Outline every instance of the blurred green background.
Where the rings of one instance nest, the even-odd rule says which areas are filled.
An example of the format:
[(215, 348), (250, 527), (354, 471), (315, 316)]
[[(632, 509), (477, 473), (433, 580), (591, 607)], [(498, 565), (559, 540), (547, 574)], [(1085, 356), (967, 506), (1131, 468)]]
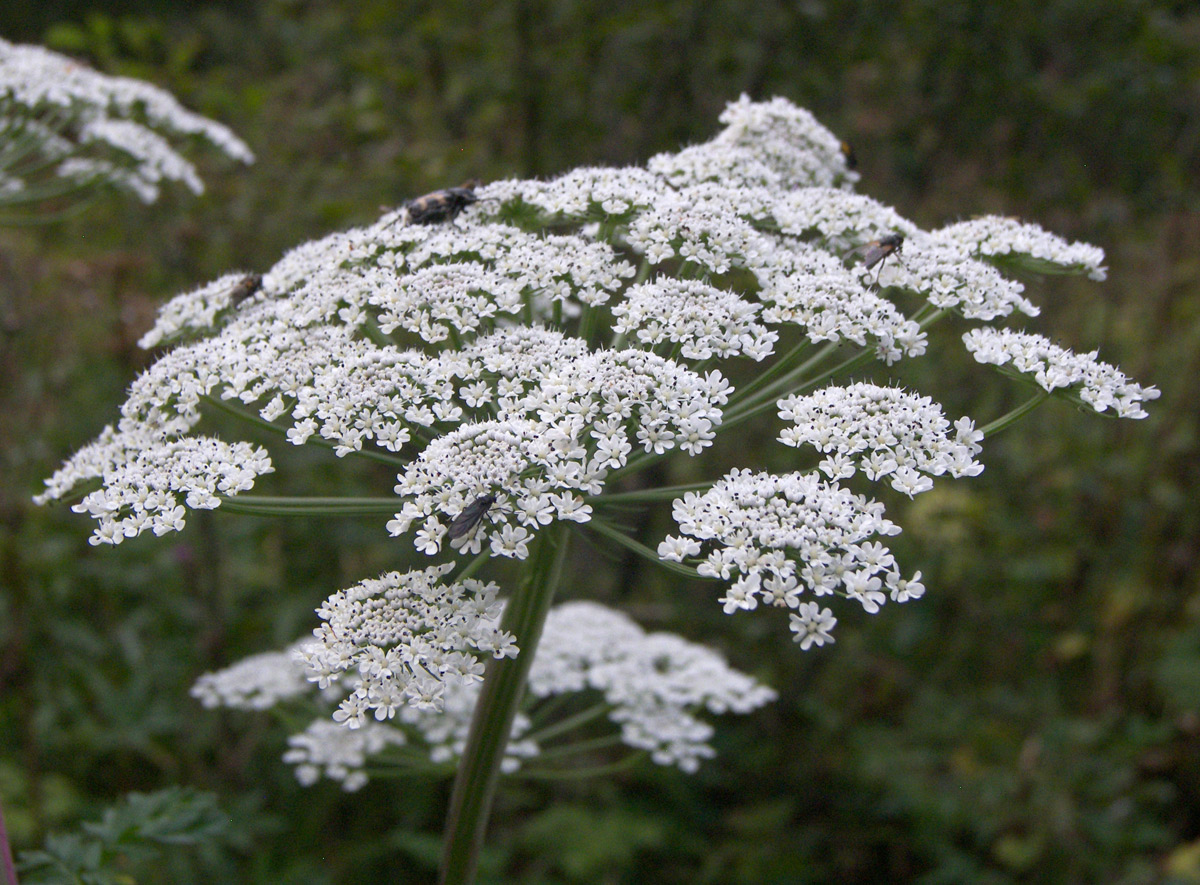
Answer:
[[(151, 208), (109, 198), (70, 222), (0, 233), (0, 797), (18, 850), (97, 818), (126, 793), (183, 785), (215, 793), (230, 821), (226, 836), (124, 868), (140, 882), (348, 883), (432, 881), (448, 785), (430, 780), (378, 781), (350, 796), (328, 782), (303, 790), (279, 760), (286, 732), (268, 719), (203, 712), (186, 692), (199, 673), (290, 641), (313, 627), (312, 608), (334, 589), (410, 561), (375, 521), (258, 521), (219, 513), (192, 517), (184, 534), (92, 549), (88, 519), (29, 502), (59, 461), (114, 420), (126, 386), (149, 359), (135, 344), (163, 300), (235, 268), (265, 270), (291, 245), (370, 219), (408, 197), (465, 180), (552, 174), (584, 163), (626, 164), (712, 136), (726, 100), (786, 95), (855, 146), (866, 192), (928, 228), (987, 211), (1019, 216), (1107, 249), (1110, 279), (1029, 281), (1044, 314), (1025, 326), (1109, 361), (1164, 393), (1145, 422), (1115, 422), (1053, 402), (986, 446), (982, 476), (939, 486), (913, 503), (881, 495), (906, 531), (891, 545), (907, 570), (923, 570), (927, 597), (871, 618), (840, 612), (836, 646), (801, 654), (778, 616), (723, 616), (711, 586), (682, 586), (662, 572), (603, 550), (580, 549), (578, 595), (618, 604), (642, 622), (712, 644), (782, 693), (762, 714), (719, 722), (718, 758), (692, 778), (650, 766), (598, 782), (507, 784), (498, 798), (481, 882), (546, 883), (988, 882), (1200, 882), (1200, 506), (1196, 505), (1200, 350), (1200, 12), (1195, 3), (1055, 0), (892, 2), (532, 0), (501, 3), (267, 0), (256, 4), (44, 1), (0, 6), (0, 36), (68, 52), (106, 72), (145, 78), (240, 133), (260, 156), (250, 170), (202, 157), (208, 193), (198, 201), (177, 190)], [(944, 323), (924, 360), (900, 366), (899, 378), (984, 424), (1026, 395), (970, 361)], [(347, 490), (345, 468), (318, 452), (286, 452), (268, 489), (281, 494)], [(795, 463), (766, 423), (740, 443), (762, 442), (756, 463), (789, 470)], [(721, 448), (704, 465), (708, 477), (752, 459)], [(666, 507), (640, 528), (652, 545), (668, 528)], [(386, 471), (350, 477), (376, 494), (392, 485)]]

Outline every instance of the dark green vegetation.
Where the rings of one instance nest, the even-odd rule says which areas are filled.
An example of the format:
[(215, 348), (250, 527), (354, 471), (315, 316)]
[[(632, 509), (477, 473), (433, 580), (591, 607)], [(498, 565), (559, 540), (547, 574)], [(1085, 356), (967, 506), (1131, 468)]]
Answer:
[[(260, 521), (218, 513), (192, 517), (184, 534), (89, 548), (90, 520), (28, 502), (60, 460), (114, 419), (123, 389), (148, 358), (134, 344), (164, 299), (237, 267), (262, 272), (288, 247), (464, 179), (552, 174), (583, 163), (627, 163), (713, 135), (721, 107), (740, 93), (789, 96), (854, 145), (865, 191), (927, 227), (985, 211), (1017, 215), (1108, 250), (1109, 281), (1029, 280), (1044, 315), (1025, 327), (1102, 357), (1164, 393), (1145, 422), (1115, 422), (1053, 402), (984, 448), (985, 474), (939, 487), (913, 504), (879, 493), (906, 530), (891, 545), (907, 569), (922, 569), (929, 593), (918, 603), (839, 623), (835, 647), (801, 654), (781, 618), (723, 615), (713, 593), (606, 550), (581, 553), (579, 595), (618, 603), (644, 623), (707, 641), (782, 692), (768, 711), (722, 725), (718, 759), (692, 778), (648, 767), (598, 782), (508, 784), (499, 795), (482, 881), (526, 883), (1000, 882), (1200, 882), (1200, 508), (1197, 504), (1200, 343), (1200, 18), (1193, 4), (1120, 2), (896, 3), (616, 3), (525, 0), (516, 3), (284, 2), (206, 5), (178, 19), (179, 3), (7, 4), (0, 34), (79, 55), (104, 71), (146, 78), (236, 130), (260, 155), (250, 170), (210, 162), (202, 200), (176, 192), (152, 208), (108, 199), (68, 223), (0, 235), (0, 797), (18, 849), (43, 848), (47, 834), (133, 812), (122, 796), (177, 785), (215, 793), (230, 825), (196, 848), (207, 808), (173, 810), (189, 838), (148, 860), (131, 850), (122, 867), (144, 882), (336, 883), (431, 880), (448, 787), (439, 781), (376, 782), (349, 797), (328, 783), (302, 790), (279, 760), (285, 732), (269, 719), (202, 712), (186, 691), (200, 672), (292, 640), (313, 626), (312, 608), (334, 589), (410, 561), (411, 547), (388, 540), (378, 520)], [(982, 424), (1024, 399), (1025, 391), (985, 375), (954, 342), (962, 327), (934, 327), (933, 357), (901, 367), (903, 379)], [(393, 483), (386, 471), (358, 474), (358, 491), (321, 450), (280, 458), (271, 490), (286, 494), (380, 494)], [(651, 547), (668, 528), (665, 507), (644, 528)], [(774, 445), (772, 468), (794, 469), (794, 451)], [(713, 478), (727, 465), (719, 446), (702, 467)], [(767, 424), (741, 440), (771, 445)]]

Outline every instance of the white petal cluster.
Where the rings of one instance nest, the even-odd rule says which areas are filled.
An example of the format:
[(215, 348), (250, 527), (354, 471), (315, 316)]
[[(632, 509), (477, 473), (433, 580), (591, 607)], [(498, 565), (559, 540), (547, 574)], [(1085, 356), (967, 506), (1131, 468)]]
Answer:
[(305, 645), (297, 653), (307, 668), (307, 677), (324, 688), (347, 672), (354, 672), (353, 688), (334, 714), (334, 720), (358, 729), (372, 713), (378, 722), (393, 717), (402, 706), (441, 709), (446, 684), (479, 681), (484, 670), (480, 656), (516, 657), (514, 638), (496, 627), (500, 610), (497, 584), (470, 579), (445, 585), (440, 579), (454, 566), (446, 564), (404, 573), (391, 572), (335, 593), (316, 611), (324, 622), (314, 633), (318, 642)]
[(712, 185), (702, 185), (664, 195), (653, 206), (638, 213), (629, 223), (626, 233), (627, 242), (654, 266), (676, 257), (701, 267), (713, 274), (724, 274), (734, 268), (755, 268), (771, 266), (774, 249), (770, 239), (743, 216), (754, 210), (743, 202), (745, 196), (734, 189)]
[(757, 272), (761, 286), (759, 297), (764, 303), (762, 318), (767, 323), (792, 323), (802, 326), (809, 340), (837, 343), (845, 339), (861, 346), (873, 344), (877, 356), (890, 365), (904, 356), (915, 357), (926, 352), (926, 336), (915, 321), (909, 319), (891, 302), (879, 296), (860, 275), (845, 266), (841, 259), (822, 249), (793, 240), (777, 250), (778, 260)]
[(1103, 250), (1093, 245), (1080, 242), (1070, 242), (1045, 230), (1040, 225), (1002, 216), (984, 216), (944, 227), (933, 234), (936, 238), (957, 243), (984, 257), (1020, 256), (1024, 260), (1032, 259), (1054, 268), (1064, 268), (1086, 271), (1090, 278), (1098, 281), (1106, 279)]
[(729, 103), (719, 119), (727, 127), (709, 142), (674, 154), (658, 155), (649, 161), (648, 168), (678, 187), (709, 181), (716, 181), (786, 190), (803, 187), (828, 186), (840, 181), (853, 182), (859, 177), (847, 169), (840, 141), (809, 112), (782, 98), (756, 103), (744, 94), (736, 101)]
[(686, 359), (706, 360), (715, 357), (748, 356), (760, 361), (771, 354), (778, 335), (755, 321), (760, 307), (744, 300), (735, 293), (697, 280), (678, 280), (668, 276), (631, 287), (622, 303), (613, 308), (614, 330), (624, 334), (632, 333), (643, 343), (656, 345), (665, 341), (681, 345), (679, 352)]
[(302, 648), (313, 644), (312, 640), (303, 640), (281, 651), (262, 653), (248, 657), (222, 670), (204, 674), (197, 679), (190, 692), (206, 708), (224, 707), (245, 710), (267, 710), (282, 702), (310, 694), (313, 684), (306, 678), (304, 668), (297, 662), (297, 655)]
[(874, 275), (880, 285), (897, 287), (919, 293), (936, 307), (957, 312), (968, 319), (991, 320), (1009, 315), (1015, 310), (1030, 316), (1037, 316), (1040, 310), (1023, 296), (1024, 286), (1019, 282), (1006, 277), (992, 265), (975, 257), (971, 246), (950, 238), (943, 238), (919, 232), (911, 235), (905, 240), (901, 254), (887, 259), (873, 271), (860, 267), (857, 272), (866, 279)]
[[(714, 729), (700, 714), (746, 714), (775, 699), (776, 693), (749, 676), (731, 668), (720, 654), (669, 633), (647, 633), (625, 615), (593, 602), (572, 602), (555, 607), (547, 617), (542, 640), (529, 677), (528, 694), (534, 700), (593, 691), (604, 697), (608, 719), (620, 727), (623, 744), (649, 753), (655, 762), (694, 772), (702, 760), (715, 755), (709, 742)], [(342, 782), (346, 790), (359, 789), (368, 779), (363, 769), (369, 757), (418, 740), (432, 763), (452, 763), (462, 754), (480, 687), (478, 680), (447, 680), (437, 708), (426, 704), (397, 706), (394, 716), (354, 719), (338, 715), (317, 719), (303, 732), (290, 738), (285, 761), (297, 766), (297, 777), (307, 786), (323, 775)], [(308, 639), (295, 644), (290, 652), (256, 655), (223, 670), (200, 677), (192, 691), (206, 707), (263, 710), (314, 690), (305, 662), (316, 645)], [(518, 712), (502, 766), (509, 774), (540, 753), (540, 745), (527, 738), (531, 720)], [(338, 710), (344, 710), (349, 677), (317, 681), (322, 698), (344, 701)], [(480, 618), (480, 629), (497, 631), (498, 609)]]
[[(515, 328), (502, 330), (439, 360), (459, 385), (454, 414), (445, 409), (443, 417), (462, 421), (458, 427), (432, 440), (399, 476), (395, 491), (406, 503), (387, 527), (396, 536), (419, 524), (416, 546), (429, 554), (440, 551), (450, 522), (483, 495), (495, 495), (498, 501), (478, 527), (454, 542), (455, 547), (475, 554), (489, 541), (493, 554), (524, 559), (528, 554), (527, 543), (538, 528), (558, 519), (586, 522), (592, 513), (582, 496), (599, 494), (608, 471), (626, 464), (634, 446), (656, 454), (680, 447), (693, 455), (712, 443), (730, 389), (718, 371), (702, 376), (670, 360), (639, 350), (589, 351), (583, 342), (546, 329)], [(493, 413), (495, 419), (467, 419)]]
[(828, 457), (818, 466), (832, 480), (849, 478), (860, 468), (871, 481), (891, 476), (890, 485), (910, 497), (933, 487), (931, 477), (948, 473), (954, 477), (978, 475), (984, 467), (972, 457), (983, 449), (978, 443), (983, 436), (966, 417), (955, 424), (953, 433), (940, 405), (931, 399), (896, 388), (859, 383), (846, 387), (829, 387), (805, 396), (793, 396), (778, 401), (780, 419), (793, 423), (782, 431), (779, 441), (794, 448), (809, 444)]
[(232, 297), (236, 288), (245, 278), (244, 273), (232, 273), (223, 276), (194, 290), (177, 296), (161, 307), (155, 324), (138, 342), (143, 349), (150, 349), (166, 341), (187, 333), (203, 332), (215, 326), (218, 315), (231, 307)]
[(9, 143), (27, 141), (42, 159), (56, 163), (58, 175), (87, 181), (99, 177), (127, 187), (148, 203), (157, 198), (162, 181), (179, 181), (197, 194), (204, 190), (194, 166), (180, 155), (161, 133), (201, 137), (238, 161), (253, 162), (251, 150), (226, 127), (186, 110), (168, 93), (143, 81), (101, 74), (69, 58), (37, 46), (17, 45), (0, 39), (0, 129)]
[(731, 668), (719, 653), (668, 633), (648, 633), (623, 614), (591, 602), (573, 602), (556, 607), (548, 616), (543, 639), (529, 677), (528, 692), (540, 698), (587, 690), (599, 691), (611, 707), (608, 718), (621, 725), (623, 743), (649, 752), (656, 764), (675, 765), (689, 773), (698, 769), (701, 759), (716, 755), (709, 743), (713, 727), (698, 717), (697, 712), (745, 714), (775, 699), (775, 692), (746, 675)]
[(340, 782), (344, 791), (353, 792), (365, 786), (369, 779), (364, 769), (369, 757), (382, 753), (392, 746), (404, 746), (408, 740), (402, 731), (381, 723), (367, 722), (355, 730), (350, 730), (326, 719), (314, 720), (304, 731), (288, 737), (289, 748), (283, 755), (283, 762), (296, 766), (296, 777), (303, 786), (312, 786), (323, 776)]
[(1143, 386), (1132, 381), (1117, 368), (1099, 360), (1097, 352), (1078, 354), (1055, 344), (1043, 336), (1006, 329), (983, 328), (970, 331), (962, 336), (967, 349), (980, 363), (1011, 367), (1016, 372), (1033, 375), (1038, 384), (1048, 392), (1063, 388), (1077, 387), (1079, 399), (1100, 413), (1112, 408), (1118, 417), (1138, 419), (1148, 417), (1142, 403), (1160, 397), (1160, 391), (1152, 386)]
[(230, 444), (211, 437), (188, 437), (168, 441), (140, 430), (116, 431), (110, 426), (92, 443), (80, 450), (47, 481), (47, 490), (34, 500), (39, 503), (63, 496), (82, 483), (98, 478), (104, 484), (71, 507), (75, 512), (88, 514), (99, 523), (90, 540), (90, 544), (116, 544), (150, 530), (159, 536), (184, 527), (186, 509), (212, 509), (219, 505), (218, 495), (232, 495), (252, 488), (256, 477), (274, 471), (266, 450), (245, 442)]
[(649, 208), (671, 191), (662, 180), (651, 172), (635, 167), (619, 168), (581, 167), (547, 182), (532, 180), (511, 180), (492, 183), (476, 192), (482, 202), (495, 201), (517, 208), (529, 207), (539, 214), (558, 220), (585, 220), (627, 218), (635, 208)]
[(868, 241), (894, 233), (910, 236), (918, 231), (916, 225), (901, 216), (893, 209), (867, 196), (828, 187), (809, 187), (776, 195), (771, 213), (780, 231), (791, 236), (809, 238), (817, 236), (827, 243), (832, 251), (844, 251)]
[[(895, 601), (902, 601), (903, 580), (890, 550), (869, 538), (899, 534), (900, 528), (885, 517), (883, 505), (821, 480), (819, 474), (774, 474), (734, 470), (703, 494), (691, 492), (674, 502), (673, 515), (683, 535), (666, 539), (658, 548), (659, 557), (675, 561), (700, 555), (706, 546), (712, 547), (696, 568), (700, 574), (733, 581), (721, 600), (727, 613), (757, 608), (759, 602), (798, 610), (805, 588), (818, 596), (837, 594), (858, 601), (868, 613), (876, 613), (890, 594)], [(818, 646), (826, 629), (814, 631), (793, 618), (792, 631), (804, 630)], [(833, 625), (828, 610), (816, 612), (817, 620)]]

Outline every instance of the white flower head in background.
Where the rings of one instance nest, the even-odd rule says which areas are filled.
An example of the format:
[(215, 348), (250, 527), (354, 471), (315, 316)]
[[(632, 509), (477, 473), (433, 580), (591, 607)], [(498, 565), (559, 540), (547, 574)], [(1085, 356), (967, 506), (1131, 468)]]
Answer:
[[(584, 701), (599, 704), (598, 712), (619, 730), (620, 742), (630, 749), (647, 753), (654, 762), (693, 773), (704, 759), (716, 755), (710, 743), (715, 730), (703, 716), (749, 713), (774, 699), (776, 693), (749, 676), (732, 669), (718, 653), (668, 633), (647, 633), (624, 614), (592, 602), (563, 603), (548, 614), (541, 645), (530, 672), (527, 707), (555, 698), (578, 696)], [(290, 738), (284, 760), (296, 766), (297, 777), (307, 786), (323, 776), (340, 781), (346, 790), (357, 790), (367, 782), (366, 766), (427, 764), (455, 763), (464, 746), (480, 686), (478, 680), (446, 680), (437, 706), (401, 703), (391, 715), (362, 718), (350, 729), (324, 715)], [(363, 690), (349, 675), (312, 681), (312, 662), (348, 655), (359, 660), (358, 671), (377, 686), (383, 669), (375, 663), (364, 669), (361, 662), (401, 657), (380, 631), (369, 631), (361, 618), (357, 644), (333, 637), (332, 620), (311, 640), (302, 641), (283, 651), (252, 656), (223, 670), (201, 676), (191, 692), (205, 706), (257, 711), (299, 703), (315, 697), (342, 712)], [(536, 762), (544, 744), (534, 738), (529, 714), (518, 712), (502, 768), (509, 773)], [(394, 586), (416, 582), (428, 588), (454, 593), (428, 571), (402, 576), (384, 576), (380, 580)], [(476, 632), (497, 636), (498, 610), (471, 621)], [(432, 668), (435, 659), (418, 652), (406, 666)], [(465, 624), (460, 612), (454, 623)]]
[(250, 163), (255, 159), (248, 146), (224, 126), (188, 110), (166, 91), (139, 80), (102, 74), (70, 58), (38, 46), (13, 44), (0, 39), (0, 142), (0, 209), (6, 199), (56, 198), (70, 192), (60, 184), (51, 186), (42, 171), (48, 169), (60, 179), (82, 188), (105, 182), (126, 189), (148, 204), (158, 198), (163, 182), (178, 182), (198, 195), (205, 189), (195, 168), (168, 139), (202, 139), (236, 161)]

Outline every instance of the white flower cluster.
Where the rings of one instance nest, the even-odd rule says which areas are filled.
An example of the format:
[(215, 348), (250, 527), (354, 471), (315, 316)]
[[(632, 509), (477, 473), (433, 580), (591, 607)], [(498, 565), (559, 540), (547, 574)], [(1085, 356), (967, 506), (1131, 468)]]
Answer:
[(1160, 397), (1160, 391), (1152, 386), (1143, 386), (1129, 380), (1125, 374), (1115, 367), (1099, 360), (1097, 352), (1078, 354), (1055, 344), (1043, 336), (1006, 329), (980, 328), (964, 334), (963, 339), (967, 349), (980, 363), (1004, 366), (1009, 364), (1016, 372), (1033, 375), (1038, 384), (1049, 393), (1060, 388), (1079, 387), (1078, 397), (1099, 413), (1112, 408), (1118, 417), (1140, 419), (1148, 416), (1141, 404)]
[(898, 534), (901, 528), (885, 518), (883, 505), (852, 493), (834, 483), (822, 482), (818, 474), (769, 474), (735, 469), (703, 494), (691, 492), (674, 502), (673, 515), (683, 535), (667, 537), (658, 548), (659, 557), (676, 562), (702, 554), (704, 542), (713, 546), (696, 570), (703, 575), (734, 581), (720, 600), (726, 613), (754, 609), (762, 603), (799, 610), (800, 617), (791, 620), (799, 642), (822, 644), (833, 622), (829, 609), (801, 608), (800, 596), (806, 588), (819, 597), (836, 593), (859, 602), (868, 613), (876, 613), (889, 596), (899, 603), (923, 594), (919, 571), (912, 580), (902, 578), (891, 551), (881, 543), (868, 541), (872, 537)]
[(458, 399), (472, 410), (494, 409), (495, 420), (465, 421), (462, 409), (442, 416), (445, 420), (463, 420), (459, 427), (434, 439), (402, 473), (394, 491), (407, 501), (387, 527), (393, 535), (404, 534), (418, 520), (417, 547), (431, 554), (439, 551), (451, 520), (484, 494), (498, 497), (493, 516), (454, 544), (475, 554), (488, 539), (494, 554), (525, 559), (532, 530), (560, 518), (586, 523), (592, 511), (579, 494), (599, 494), (608, 470), (625, 465), (634, 445), (658, 454), (677, 447), (693, 455), (711, 443), (730, 387), (718, 371), (702, 376), (672, 361), (641, 350), (589, 351), (583, 342), (546, 329), (504, 329), (442, 359), (461, 380)]
[(861, 276), (845, 266), (839, 258), (822, 249), (795, 240), (773, 267), (764, 269), (760, 275), (760, 298), (764, 303), (762, 318), (767, 323), (793, 323), (804, 327), (809, 340), (837, 343), (845, 339), (863, 347), (874, 341), (876, 355), (889, 366), (904, 356), (915, 357), (926, 352), (926, 336), (915, 321), (909, 319), (892, 303), (865, 286)]
[[(611, 474), (676, 449), (693, 456), (711, 445), (731, 404), (741, 416), (756, 408), (753, 390), (739, 403), (725, 375), (697, 362), (748, 356), (776, 381), (801, 383), (799, 347), (787, 358), (774, 354), (784, 324), (797, 324), (806, 342), (854, 343), (888, 364), (926, 352), (926, 334), (889, 298), (904, 289), (967, 318), (988, 320), (1037, 309), (998, 267), (1025, 259), (1036, 266), (1101, 273), (1102, 252), (1005, 219), (978, 219), (928, 233), (879, 202), (854, 193), (839, 141), (784, 99), (755, 104), (744, 97), (726, 109), (725, 130), (708, 143), (654, 158), (646, 168), (576, 170), (549, 181), (501, 181), (474, 189), (477, 201), (439, 223), (417, 224), (405, 212), (295, 248), (264, 273), (252, 298), (244, 276), (228, 275), (171, 301), (142, 343), (148, 347), (182, 338), (133, 384), (119, 423), (52, 477), (40, 501), (63, 497), (91, 479), (104, 483), (79, 506), (99, 520), (96, 540), (115, 543), (145, 530), (166, 531), (181, 527), (183, 506), (215, 506), (272, 468), (262, 450), (191, 436), (206, 402), (221, 400), (250, 407), (298, 444), (320, 439), (342, 456), (362, 451), (397, 462), (396, 508), (387, 528), (432, 556), (450, 549), (522, 559), (539, 529), (558, 519), (586, 523)], [(844, 592), (872, 610), (885, 598), (919, 595), (866, 537), (895, 530), (874, 504), (812, 477), (732, 474), (704, 498), (677, 504), (683, 535), (664, 544), (669, 559), (697, 555), (701, 542), (716, 542), (705, 569), (737, 580), (725, 606), (745, 609), (762, 597), (795, 609), (794, 628), (805, 645), (823, 642), (833, 621), (795, 597), (801, 579), (816, 592)], [(978, 432), (964, 418), (952, 432), (930, 400), (886, 388), (859, 387), (782, 400), (785, 444), (813, 443), (828, 455), (820, 467), (836, 480), (859, 468), (912, 496), (928, 487), (931, 475), (977, 473)], [(979, 359), (1029, 367), (1048, 388), (1078, 383), (1093, 406), (1136, 416), (1157, 391), (1132, 384), (1112, 367), (986, 329), (967, 336)], [(901, 246), (868, 269), (864, 252), (886, 236)]]
[(483, 205), (492, 202), (518, 210), (525, 206), (556, 221), (579, 221), (602, 218), (609, 220), (628, 219), (635, 211), (648, 209), (672, 191), (659, 176), (641, 168), (580, 167), (548, 182), (533, 180), (510, 180), (494, 182), (476, 192)]
[(754, 320), (761, 308), (738, 297), (735, 293), (695, 280), (681, 280), (665, 277), (654, 281), (633, 286), (627, 291), (625, 301), (613, 308), (614, 330), (623, 334), (633, 332), (639, 341), (654, 345), (667, 341), (680, 345), (679, 352), (684, 358), (703, 360), (743, 355), (759, 361), (770, 355), (779, 336)]
[(187, 332), (203, 332), (213, 327), (219, 314), (231, 307), (233, 298), (239, 284), (247, 278), (245, 274), (234, 273), (224, 275), (213, 281), (189, 292), (177, 296), (160, 308), (155, 325), (138, 342), (143, 349), (150, 349), (167, 340), (175, 338)]
[(382, 723), (366, 722), (361, 728), (350, 730), (326, 719), (316, 719), (302, 732), (288, 737), (289, 748), (283, 755), (284, 762), (295, 766), (297, 779), (305, 787), (316, 783), (322, 775), (332, 780), (339, 781), (346, 792), (354, 792), (365, 786), (369, 779), (364, 769), (369, 757), (376, 756), (393, 746), (403, 746), (408, 742), (404, 732)]
[[(1024, 285), (1006, 277), (992, 265), (975, 257), (970, 243), (917, 232), (904, 241), (902, 254), (886, 261), (875, 272), (879, 284), (917, 292), (933, 306), (946, 310), (953, 310), (968, 318), (988, 321), (1010, 315), (1015, 309), (1029, 316), (1037, 316), (1040, 310), (1023, 296)], [(864, 278), (872, 272), (860, 267), (859, 272)]]
[(621, 725), (623, 743), (649, 752), (657, 764), (677, 766), (688, 773), (697, 770), (700, 760), (716, 755), (707, 742), (714, 729), (695, 715), (699, 711), (746, 714), (776, 698), (775, 692), (746, 675), (731, 668), (717, 652), (668, 633), (647, 633), (627, 616), (596, 603), (576, 602), (558, 606), (548, 617), (545, 632), (529, 677), (528, 691), (539, 699), (589, 689), (601, 692), (611, 708), (609, 718)]
[(307, 666), (308, 678), (324, 689), (350, 670), (358, 674), (351, 693), (343, 700), (332, 718), (353, 728), (361, 726), (371, 712), (378, 721), (392, 718), (400, 706), (441, 709), (447, 683), (481, 681), (484, 663), (477, 656), (516, 657), (514, 638), (496, 627), (501, 606), (497, 600), (498, 585), (470, 579), (446, 585), (440, 579), (454, 567), (449, 563), (417, 571), (391, 572), (335, 593), (316, 611), (325, 623), (313, 633), (319, 641), (305, 645), (297, 653)]
[(839, 181), (853, 182), (859, 177), (847, 168), (841, 142), (809, 112), (782, 98), (758, 103), (743, 95), (736, 101), (729, 103), (719, 119), (727, 127), (710, 142), (672, 154), (662, 154), (651, 159), (647, 167), (678, 188), (711, 180), (743, 186), (759, 186), (780, 190), (831, 185)]
[(285, 701), (310, 694), (312, 686), (298, 657), (303, 648), (314, 645), (314, 640), (305, 639), (281, 651), (262, 653), (248, 657), (222, 670), (204, 674), (197, 679), (190, 692), (206, 708), (224, 707), (243, 710), (267, 710)]
[[(162, 181), (179, 181), (197, 194), (204, 188), (192, 164), (182, 157), (160, 133), (201, 137), (234, 159), (249, 163), (255, 159), (249, 148), (226, 127), (186, 110), (168, 93), (141, 80), (103, 75), (69, 58), (37, 46), (16, 45), (0, 39), (0, 133), (9, 144), (25, 143), (39, 163), (25, 162), (31, 168), (47, 162), (56, 164), (58, 175), (83, 181), (102, 179), (127, 187), (148, 203), (156, 199)], [(5, 184), (10, 189), (24, 188), (21, 168), (8, 167)]]
[(968, 417), (955, 422), (953, 434), (940, 406), (931, 399), (895, 388), (859, 383), (846, 387), (828, 387), (806, 396), (794, 396), (778, 401), (780, 418), (793, 424), (782, 431), (779, 441), (794, 448), (809, 444), (828, 456), (818, 466), (832, 480), (849, 478), (860, 468), (871, 481), (890, 476), (892, 487), (910, 497), (932, 488), (932, 477), (948, 473), (953, 477), (978, 475), (984, 467), (972, 457), (983, 449), (979, 443), (983, 436)]
[(95, 442), (78, 451), (47, 483), (47, 491), (33, 499), (39, 504), (62, 496), (81, 483), (98, 478), (102, 480), (102, 487), (91, 492), (71, 508), (76, 512), (90, 514), (99, 524), (90, 539), (90, 544), (115, 544), (149, 530), (158, 535), (183, 529), (186, 509), (212, 509), (219, 505), (218, 495), (232, 495), (251, 489), (257, 477), (274, 470), (265, 450), (246, 442), (230, 444), (211, 437), (186, 437), (169, 441), (137, 427), (128, 431), (116, 431), (109, 425)]
[[(648, 634), (625, 615), (591, 602), (576, 602), (559, 605), (548, 614), (541, 645), (532, 667), (527, 690), (532, 701), (594, 690), (604, 696), (608, 718), (620, 727), (623, 744), (650, 753), (655, 762), (694, 772), (703, 758), (712, 758), (712, 727), (697, 714), (749, 713), (774, 699), (775, 692), (729, 666), (718, 653), (668, 633)], [(323, 774), (353, 791), (366, 783), (366, 757), (383, 753), (391, 746), (413, 745), (408, 736), (418, 737), (432, 763), (452, 762), (462, 753), (480, 685), (456, 680), (445, 683), (441, 709), (409, 705), (400, 706), (394, 718), (362, 719), (354, 729), (325, 718), (316, 719), (305, 731), (290, 738), (285, 761), (297, 766), (297, 777), (307, 786)], [(226, 669), (200, 677), (192, 692), (207, 707), (262, 710), (312, 691), (303, 660), (314, 645), (310, 639), (292, 646), (300, 651), (255, 655)], [(518, 713), (502, 768), (509, 774), (540, 753), (540, 745), (529, 738), (529, 716)], [(345, 677), (323, 683), (318, 694), (337, 700), (345, 695)], [(482, 628), (496, 630), (496, 618), (488, 617)]]
[(1035, 224), (1001, 216), (986, 216), (950, 225), (937, 231), (935, 236), (944, 241), (955, 241), (982, 256), (990, 258), (1016, 256), (1035, 269), (1052, 270), (1056, 268), (1086, 271), (1091, 279), (1099, 281), (1106, 279), (1103, 250), (1093, 245), (1080, 242), (1071, 243)]

